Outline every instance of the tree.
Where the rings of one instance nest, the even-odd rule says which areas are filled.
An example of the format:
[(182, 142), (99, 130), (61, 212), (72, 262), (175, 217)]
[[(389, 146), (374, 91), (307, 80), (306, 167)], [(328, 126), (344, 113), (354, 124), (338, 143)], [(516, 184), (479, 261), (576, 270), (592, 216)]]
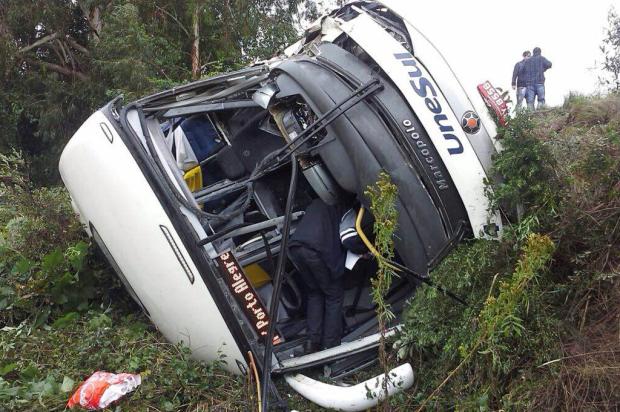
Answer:
[(57, 176), (55, 161), (59, 152), (58, 137), (69, 135), (79, 126), (85, 115), (84, 109), (90, 106), (92, 88), (80, 88), (79, 84), (88, 84), (91, 57), (87, 46), (89, 30), (76, 4), (70, 0), (50, 2), (33, 0), (18, 1), (4, 1), (0, 3), (0, 45), (2, 65), (0, 75), (0, 126), (3, 132), (0, 138), (0, 145), (3, 151), (11, 147), (19, 149), (29, 161), (31, 171), (36, 170), (37, 181), (46, 182)]
[(609, 10), (608, 17), (608, 22), (609, 26), (607, 32), (600, 49), (604, 56), (604, 60), (602, 64), (602, 69), (608, 73), (606, 77), (601, 78), (601, 83), (611, 91), (620, 92), (620, 17), (613, 7)]
[(0, 0), (0, 136), (0, 150), (5, 152), (14, 147), (22, 152), (30, 167), (32, 181), (42, 185), (60, 182), (56, 164), (61, 151), (69, 138), (92, 112), (118, 94), (124, 94), (127, 101), (204, 75), (233, 69), (256, 60), (270, 57), (297, 37), (292, 18), (302, 0), (129, 0)]

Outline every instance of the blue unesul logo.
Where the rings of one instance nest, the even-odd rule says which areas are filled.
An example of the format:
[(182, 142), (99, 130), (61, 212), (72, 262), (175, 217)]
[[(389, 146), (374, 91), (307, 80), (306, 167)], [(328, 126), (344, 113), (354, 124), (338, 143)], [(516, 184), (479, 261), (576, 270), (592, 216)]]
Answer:
[(444, 112), (443, 108), (437, 98), (437, 92), (433, 84), (427, 77), (423, 76), (421, 69), (418, 66), (416, 61), (410, 53), (397, 53), (393, 56), (400, 61), (407, 68), (409, 77), (411, 78), (410, 83), (417, 95), (423, 98), (427, 109), (433, 114), (436, 125), (445, 140), (450, 141), (455, 147), (448, 147), (448, 154), (454, 155), (463, 153), (463, 145), (457, 136), (452, 133), (456, 130), (450, 123), (448, 118)]

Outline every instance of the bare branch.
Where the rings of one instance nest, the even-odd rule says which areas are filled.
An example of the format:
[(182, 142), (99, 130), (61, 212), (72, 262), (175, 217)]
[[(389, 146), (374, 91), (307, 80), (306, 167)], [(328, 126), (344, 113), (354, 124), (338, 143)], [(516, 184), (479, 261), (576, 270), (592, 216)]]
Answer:
[(65, 43), (60, 40), (56, 40), (62, 52), (65, 57), (65, 63), (70, 63), (73, 71), (77, 70), (76, 69), (76, 63), (73, 54), (70, 49)]
[(57, 39), (54, 43), (57, 44), (61, 52), (63, 57), (61, 60), (64, 64), (65, 63), (69, 62), (68, 56), (64, 46), (63, 45), (61, 41)]
[(53, 42), (49, 44), (50, 45), (55, 54), (59, 61), (63, 61), (63, 56), (61, 55), (59, 47)]
[(66, 37), (66, 42), (73, 48), (86, 55), (90, 55), (90, 51), (85, 47), (81, 45), (71, 38), (70, 37)]
[(44, 44), (52, 41), (60, 37), (59, 33), (56, 32), (49, 35), (45, 36), (31, 44), (31, 45), (24, 47), (18, 50), (18, 53), (24, 53), (35, 48)]
[(52, 63), (40, 60), (35, 59), (25, 58), (24, 60), (31, 64), (42, 66), (51, 70), (58, 73), (68, 76), (77, 78), (80, 80), (85, 81), (89, 80), (89, 77), (83, 73)]
[(74, 55), (73, 52), (67, 43), (63, 43), (63, 47), (68, 55), (68, 56), (70, 60), (71, 64), (73, 70), (76, 71), (76, 65), (77, 63)]
[(186, 28), (178, 19), (178, 18), (163, 8), (159, 6), (156, 6), (157, 9), (165, 14), (174, 20), (177, 24), (189, 38), (190, 35), (189, 31)]

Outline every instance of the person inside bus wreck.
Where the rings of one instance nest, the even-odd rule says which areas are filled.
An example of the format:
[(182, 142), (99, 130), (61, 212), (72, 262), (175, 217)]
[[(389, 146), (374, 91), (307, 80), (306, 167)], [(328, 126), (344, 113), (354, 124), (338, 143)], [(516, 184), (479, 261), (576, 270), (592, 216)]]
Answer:
[(308, 339), (304, 346), (304, 354), (339, 345), (342, 335), (342, 311), (344, 295), (343, 272), (344, 274), (346, 253), (340, 241), (339, 234), (339, 226), (340, 220), (347, 208), (342, 205), (328, 205), (319, 199), (315, 199), (307, 208), (290, 241), (288, 252), (289, 257), (299, 272), (307, 291), (307, 301), (306, 312)]
[(340, 345), (343, 331), (344, 268), (351, 270), (356, 261), (367, 251), (359, 247), (359, 237), (354, 226), (358, 208), (349, 208), (343, 204), (329, 205), (317, 198), (307, 208), (290, 241), (288, 256), (299, 272), (307, 290), (307, 301), (306, 312), (308, 339), (304, 346), (304, 353), (310, 353)]

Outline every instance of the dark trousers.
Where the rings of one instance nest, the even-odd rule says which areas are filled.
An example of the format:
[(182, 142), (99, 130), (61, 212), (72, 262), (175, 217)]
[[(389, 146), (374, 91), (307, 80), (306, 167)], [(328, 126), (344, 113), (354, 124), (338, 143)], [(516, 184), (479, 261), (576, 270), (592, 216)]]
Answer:
[(317, 345), (322, 345), (327, 348), (339, 345), (341, 340), (343, 326), (342, 321), (342, 312), (344, 291), (343, 276), (333, 276), (319, 254), (312, 249), (302, 246), (294, 246), (289, 249), (289, 257), (299, 271), (308, 291), (307, 302), (307, 318), (308, 334), (311, 342)]

